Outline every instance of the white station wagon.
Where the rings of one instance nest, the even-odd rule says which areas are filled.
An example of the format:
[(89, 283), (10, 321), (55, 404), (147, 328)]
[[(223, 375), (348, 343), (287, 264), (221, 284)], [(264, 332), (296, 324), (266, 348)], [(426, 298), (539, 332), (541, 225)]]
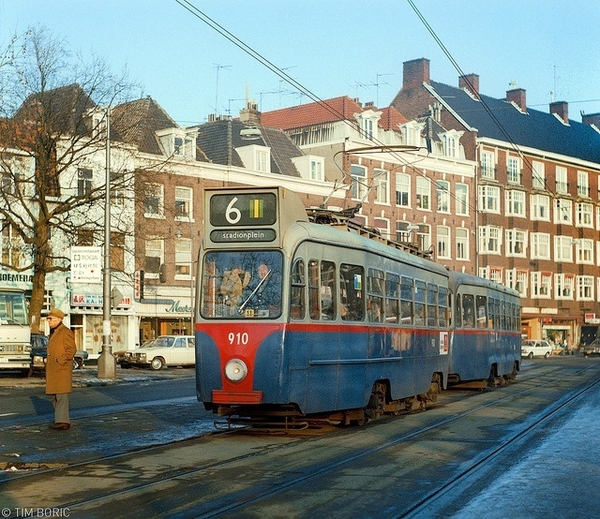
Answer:
[(165, 366), (195, 366), (195, 340), (194, 336), (165, 335), (148, 342), (140, 347), (133, 350), (129, 350), (118, 356), (117, 361), (122, 368), (129, 368), (133, 366), (144, 367), (150, 367), (154, 370), (159, 370)]
[(523, 340), (521, 348), (521, 356), (529, 358), (544, 356), (542, 357), (549, 358), (552, 354), (553, 348), (549, 341), (545, 340)]

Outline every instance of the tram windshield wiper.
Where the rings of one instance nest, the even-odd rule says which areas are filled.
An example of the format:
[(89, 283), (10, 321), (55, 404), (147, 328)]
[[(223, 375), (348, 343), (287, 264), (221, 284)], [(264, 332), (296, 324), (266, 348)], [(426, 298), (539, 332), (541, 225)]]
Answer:
[(246, 299), (240, 306), (238, 310), (238, 314), (242, 314), (244, 312), (245, 308), (249, 303), (250, 301), (259, 290), (266, 282), (270, 275), (271, 271), (271, 269), (268, 270), (268, 271), (258, 284)]

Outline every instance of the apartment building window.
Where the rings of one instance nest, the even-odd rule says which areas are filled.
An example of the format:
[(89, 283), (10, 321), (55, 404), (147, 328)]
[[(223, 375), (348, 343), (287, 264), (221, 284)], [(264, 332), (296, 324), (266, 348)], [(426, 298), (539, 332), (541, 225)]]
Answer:
[(555, 176), (556, 178), (556, 189), (557, 193), (562, 194), (567, 194), (568, 192), (567, 172), (567, 168), (560, 166), (556, 166)]
[(14, 228), (14, 226), (7, 222), (0, 220), (1, 237), (0, 242), (1, 260), (4, 264), (17, 269), (23, 266), (25, 260), (24, 249), (24, 245), (21, 238)]
[(177, 186), (175, 189), (175, 214), (176, 218), (192, 219), (192, 211), (193, 205), (192, 201), (193, 189), (186, 187), (181, 187)]
[(110, 171), (110, 196), (111, 204), (115, 205), (123, 206), (127, 197), (126, 193), (127, 188), (126, 184), (125, 175), (123, 172), (116, 172)]
[(593, 228), (593, 205), (589, 203), (584, 203), (578, 202), (576, 205), (576, 225), (579, 227)]
[(125, 271), (125, 234), (120, 232), (111, 232), (110, 262), (110, 266), (112, 270), (123, 272)]
[(582, 301), (594, 301), (594, 276), (577, 276), (576, 280), (577, 286), (577, 300)]
[(374, 169), (374, 177), (376, 185), (376, 191), (375, 202), (382, 204), (389, 204), (390, 200), (389, 189), (389, 172), (385, 170), (379, 169)]
[(460, 135), (455, 131), (450, 131), (442, 135), (442, 139), (444, 147), (444, 155), (448, 157), (459, 158), (459, 139)]
[(554, 201), (554, 223), (559, 224), (572, 225), (573, 221), (573, 208), (572, 201), (567, 199), (561, 198), (555, 198)]
[(596, 295), (597, 301), (599, 301), (600, 303), (600, 278), (599, 276), (596, 280)]
[(589, 183), (588, 173), (583, 171), (578, 171), (577, 174), (578, 181), (577, 182), (577, 196), (586, 198), (590, 196), (590, 192)]
[(520, 270), (514, 269), (509, 269), (505, 271), (506, 286), (515, 290), (519, 293), (520, 296), (525, 297), (527, 296), (527, 281), (528, 275), (527, 271)]
[(411, 201), (410, 193), (411, 185), (411, 179), (410, 175), (403, 173), (396, 173), (396, 205), (402, 207), (410, 207)]
[(390, 231), (390, 225), (389, 220), (388, 220), (384, 218), (379, 218), (375, 217), (374, 220), (374, 224), (375, 228), (379, 231), (381, 235), (387, 238), (391, 238)]
[(421, 224), (417, 232), (417, 243), (418, 247), (422, 250), (426, 250), (430, 249), (431, 245), (431, 238), (430, 227), (429, 225)]
[(93, 171), (90, 169), (78, 169), (77, 194), (78, 197), (82, 197), (88, 195), (92, 191), (93, 183)]
[(573, 246), (572, 248), (573, 239), (569, 236), (554, 236), (554, 257), (555, 261), (568, 262), (573, 262)]
[(481, 156), (481, 177), (488, 179), (496, 179), (495, 160), (495, 154), (491, 152), (487, 151), (482, 151)]
[(192, 240), (188, 238), (178, 238), (175, 242), (175, 278), (185, 278), (189, 279), (191, 275), (192, 255)]
[(525, 217), (525, 192), (518, 190), (514, 190), (513, 189), (505, 191), (505, 210), (507, 216), (516, 216)]
[(450, 228), (446, 226), (437, 226), (437, 258), (450, 259), (451, 257), (450, 246), (451, 248), (450, 239)]
[(146, 240), (145, 249), (144, 269), (146, 277), (155, 279), (159, 277), (159, 272), (160, 266), (164, 261), (164, 239), (154, 238)]
[(310, 179), (317, 181), (324, 181), (323, 166), (323, 160), (310, 160)]
[(437, 211), (441, 212), (450, 213), (450, 200), (449, 193), (450, 185), (448, 181), (440, 180), (436, 182), (436, 193), (437, 207)]
[(422, 140), (421, 133), (423, 128), (422, 124), (412, 121), (404, 125), (403, 128), (405, 135), (406, 145), (415, 146), (421, 146)]
[(531, 259), (550, 259), (550, 235), (546, 233), (531, 233)]
[(79, 228), (75, 230), (76, 236), (76, 244), (79, 246), (94, 246), (94, 231), (91, 229)]
[(581, 264), (594, 264), (593, 250), (594, 248), (594, 241), (590, 239), (579, 239), (575, 241), (576, 259), (576, 263)]
[(395, 240), (399, 242), (406, 243), (411, 243), (411, 230), (409, 230), (409, 223), (405, 221), (396, 221), (396, 236)]
[(532, 161), (532, 185), (533, 189), (538, 189), (540, 190), (545, 189), (545, 167), (544, 163), (536, 161)]
[(144, 206), (145, 216), (151, 218), (162, 217), (164, 212), (164, 186), (161, 184), (147, 183), (145, 187), (144, 202)]
[(469, 260), (469, 229), (463, 228), (455, 228), (456, 252), (456, 259), (461, 260)]
[(270, 155), (268, 151), (261, 149), (257, 149), (255, 157), (256, 161), (256, 167), (257, 171), (264, 172), (270, 172), (269, 161)]
[(461, 183), (457, 183), (455, 186), (455, 201), (456, 207), (455, 211), (457, 215), (469, 215), (469, 196), (468, 185)]
[(479, 186), (479, 210), (492, 213), (500, 213), (500, 206), (499, 202), (500, 194), (500, 188), (496, 186)]
[(486, 254), (500, 254), (501, 239), (500, 228), (491, 226), (483, 226), (479, 228), (479, 253)]
[(572, 300), (574, 291), (574, 275), (570, 274), (556, 273), (554, 276), (555, 298), (565, 300), (565, 299)]
[(361, 166), (355, 165), (351, 165), (351, 176), (352, 180), (351, 191), (351, 195), (352, 199), (359, 200), (363, 200), (365, 196), (367, 191), (366, 182), (367, 177), (366, 174), (366, 168)]
[(502, 284), (503, 280), (503, 269), (499, 267), (490, 267), (489, 270), (489, 279), (494, 282), (501, 284)]
[(531, 272), (531, 297), (534, 298), (550, 299), (552, 292), (552, 272), (541, 272)]
[(426, 178), (422, 177), (417, 177), (416, 182), (416, 186), (417, 208), (423, 210), (431, 210), (431, 204), (430, 200), (431, 196), (431, 187), (430, 180)]
[(546, 221), (550, 221), (550, 212), (549, 208), (550, 204), (550, 199), (547, 195), (535, 194), (531, 196), (531, 219)]
[(508, 229), (505, 231), (506, 235), (506, 256), (526, 257), (526, 249), (527, 231), (515, 229)]
[(508, 183), (515, 184), (521, 184), (521, 178), (520, 169), (521, 171), (520, 161), (518, 158), (509, 156), (507, 160), (507, 179)]

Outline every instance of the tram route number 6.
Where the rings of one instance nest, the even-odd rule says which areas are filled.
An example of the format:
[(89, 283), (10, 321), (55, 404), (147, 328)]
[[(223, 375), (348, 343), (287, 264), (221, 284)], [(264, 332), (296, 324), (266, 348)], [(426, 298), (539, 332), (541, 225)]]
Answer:
[(249, 341), (249, 338), (248, 333), (244, 332), (243, 333), (237, 332), (239, 333), (230, 332), (228, 335), (229, 343), (232, 345), (247, 345)]
[(242, 216), (241, 211), (233, 205), (238, 201), (238, 197), (234, 197), (228, 205), (227, 207), (225, 216), (227, 221), (231, 224), (235, 224), (239, 222)]

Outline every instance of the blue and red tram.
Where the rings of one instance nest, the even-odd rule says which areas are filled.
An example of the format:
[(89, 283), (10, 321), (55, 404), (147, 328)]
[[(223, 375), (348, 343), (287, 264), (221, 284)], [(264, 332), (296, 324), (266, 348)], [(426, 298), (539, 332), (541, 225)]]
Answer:
[[(487, 380), (491, 367), (481, 376), (479, 369), (461, 373), (465, 362), (452, 363), (451, 354), (453, 347), (462, 358), (468, 356), (467, 330), (453, 331), (454, 290), (461, 290), (461, 302), (477, 284), (466, 277), (457, 277), (436, 263), (405, 251), (397, 244), (364, 236), (360, 230), (311, 222), (298, 196), (281, 188), (240, 188), (206, 190), (206, 231), (197, 273), (196, 338), (197, 395), (207, 408), (221, 415), (245, 417), (293, 417), (318, 416), (345, 423), (359, 422), (386, 412), (394, 413), (434, 399), (452, 375), (456, 380), (470, 380), (473, 375)], [(505, 361), (496, 362), (498, 375), (504, 375)], [(493, 292), (493, 285), (487, 282), (484, 289)]]

